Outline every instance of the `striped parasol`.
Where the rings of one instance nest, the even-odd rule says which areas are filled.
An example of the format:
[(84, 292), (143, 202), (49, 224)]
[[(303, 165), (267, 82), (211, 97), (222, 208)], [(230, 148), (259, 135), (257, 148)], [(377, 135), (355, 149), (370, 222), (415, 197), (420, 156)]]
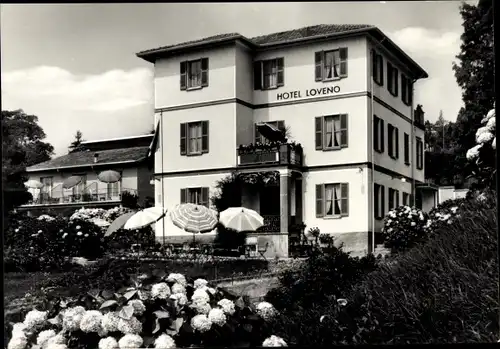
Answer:
[(63, 185), (62, 185), (64, 189), (70, 189), (82, 182), (82, 177), (78, 176), (71, 176), (69, 177), (63, 181)]
[(170, 211), (170, 216), (173, 223), (175, 225), (181, 229), (194, 234), (199, 233), (207, 233), (213, 231), (217, 224), (218, 223), (217, 212), (204, 206), (189, 203), (179, 205)]

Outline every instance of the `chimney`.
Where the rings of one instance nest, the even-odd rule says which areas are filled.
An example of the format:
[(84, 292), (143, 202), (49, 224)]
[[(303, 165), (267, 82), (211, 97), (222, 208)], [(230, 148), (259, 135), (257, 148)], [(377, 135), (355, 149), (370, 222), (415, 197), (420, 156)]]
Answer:
[(95, 153), (94, 156), (94, 163), (97, 163), (98, 161), (99, 154), (97, 153)]

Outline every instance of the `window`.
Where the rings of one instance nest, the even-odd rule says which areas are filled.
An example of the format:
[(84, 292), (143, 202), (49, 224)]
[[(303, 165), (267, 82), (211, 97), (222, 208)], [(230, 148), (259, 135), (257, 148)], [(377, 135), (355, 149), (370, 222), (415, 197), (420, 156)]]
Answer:
[(397, 97), (398, 95), (398, 69), (388, 62), (387, 63), (387, 86), (389, 91), (393, 96)]
[[(254, 136), (255, 140), (254, 138), (255, 143), (267, 143), (271, 142), (268, 139), (261, 135), (256, 126), (255, 124), (254, 126), (255, 132)], [(285, 125), (284, 121), (274, 121), (270, 122), (265, 123), (273, 126), (277, 128), (284, 133), (285, 133)]]
[(389, 209), (391, 210), (395, 208), (399, 207), (399, 191), (391, 188), (390, 187), (388, 191), (389, 197), (389, 202), (388, 200), (389, 205)]
[(316, 216), (320, 218), (323, 217), (341, 217), (348, 216), (348, 183), (335, 183), (333, 184), (322, 184), (316, 185)]
[(372, 55), (373, 60), (372, 64), (373, 78), (376, 83), (381, 86), (383, 86), (384, 82), (383, 67), (383, 59), (382, 55), (379, 54), (374, 51), (372, 51), (373, 53), (373, 57)]
[(188, 61), (184, 61), (180, 63), (180, 90), (187, 90), (196, 89), (208, 86), (208, 58), (197, 59), (199, 60)]
[(401, 79), (402, 93), (401, 98), (404, 104), (408, 106), (412, 105), (412, 95), (413, 91), (412, 84), (411, 80), (405, 76), (406, 75), (401, 74)]
[(347, 48), (339, 48), (341, 49), (326, 51), (320, 51), (315, 53), (315, 81), (329, 81), (342, 78), (347, 76)]
[(416, 140), (416, 165), (417, 169), (422, 170), (423, 168), (423, 155), (424, 153), (423, 148), (423, 144), (422, 139), (417, 137)]
[(394, 159), (398, 159), (399, 157), (399, 130), (391, 124), (388, 124), (388, 153), (390, 157)]
[(374, 214), (376, 219), (381, 219), (384, 217), (385, 211), (385, 186), (374, 183)]
[(209, 126), (208, 121), (202, 121), (196, 122), (184, 123), (180, 124), (180, 151), (181, 155), (198, 155), (209, 152), (209, 145), (208, 134)]
[(383, 153), (384, 151), (384, 120), (379, 118), (375, 115), (374, 118), (373, 134), (374, 140), (374, 150), (378, 152)]
[(276, 59), (266, 60), (254, 62), (254, 90), (263, 90), (274, 89), (284, 85), (284, 58), (274, 58)]
[(406, 133), (404, 133), (404, 163), (407, 165), (411, 164), (410, 163), (410, 152), (409, 135)]
[(204, 206), (209, 207), (209, 187), (199, 187), (197, 188), (187, 188), (181, 189), (181, 204), (186, 203), (191, 203)]
[(49, 194), (52, 192), (53, 186), (53, 177), (42, 177), (41, 176), (40, 181), (43, 185), (42, 189), (41, 187), (41, 192), (45, 194)]
[(316, 150), (337, 150), (348, 146), (348, 133), (347, 124), (348, 114), (337, 114), (337, 115), (318, 117), (315, 118), (315, 142)]
[(406, 206), (409, 206), (410, 204), (409, 200), (410, 198), (410, 194), (403, 192), (402, 195), (402, 204)]

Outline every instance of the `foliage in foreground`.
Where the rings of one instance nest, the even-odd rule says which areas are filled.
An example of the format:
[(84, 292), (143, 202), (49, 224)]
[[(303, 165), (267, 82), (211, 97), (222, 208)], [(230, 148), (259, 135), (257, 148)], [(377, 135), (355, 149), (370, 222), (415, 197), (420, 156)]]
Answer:
[[(499, 328), (498, 319), (498, 277), (496, 204), (492, 196), (480, 201), (475, 199), (461, 202), (459, 215), (450, 224), (442, 222), (426, 243), (417, 245), (407, 252), (380, 264), (377, 270), (370, 273), (359, 283), (344, 291), (345, 306), (338, 308), (339, 296), (331, 293), (327, 305), (316, 305), (285, 312), (273, 322), (273, 332), (289, 340), (289, 344), (312, 345), (353, 344), (378, 344), (488, 342), (496, 342)], [(324, 297), (324, 287), (333, 282), (331, 279), (313, 286), (317, 297)]]
[(427, 231), (428, 215), (423, 211), (419, 209), (406, 206), (400, 206), (388, 212), (384, 220), (384, 225), (382, 230), (382, 234), (384, 237), (384, 246), (393, 252), (404, 251), (419, 243), (422, 243), (427, 237)]

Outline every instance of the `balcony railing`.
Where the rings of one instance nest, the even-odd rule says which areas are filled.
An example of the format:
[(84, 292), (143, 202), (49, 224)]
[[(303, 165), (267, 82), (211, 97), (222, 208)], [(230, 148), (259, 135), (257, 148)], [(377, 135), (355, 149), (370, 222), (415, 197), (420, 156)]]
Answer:
[(95, 182), (82, 190), (64, 189), (62, 185), (58, 185), (48, 192), (42, 192), (38, 195), (34, 194), (34, 200), (26, 205), (38, 205), (61, 204), (81, 203), (100, 202), (117, 202), (121, 201), (122, 195), (125, 192), (137, 195), (137, 190), (133, 189), (120, 188), (116, 189), (112, 188), (99, 188)]
[(302, 166), (303, 162), (303, 150), (300, 145), (291, 143), (285, 144), (265, 144), (242, 146), (238, 149), (238, 166), (243, 167), (243, 166), (260, 165), (273, 165), (278, 164), (283, 165)]
[(268, 233), (280, 232), (280, 216), (278, 215), (261, 215), (264, 219), (264, 224), (265, 225), (258, 229), (257, 228), (257, 232)]

